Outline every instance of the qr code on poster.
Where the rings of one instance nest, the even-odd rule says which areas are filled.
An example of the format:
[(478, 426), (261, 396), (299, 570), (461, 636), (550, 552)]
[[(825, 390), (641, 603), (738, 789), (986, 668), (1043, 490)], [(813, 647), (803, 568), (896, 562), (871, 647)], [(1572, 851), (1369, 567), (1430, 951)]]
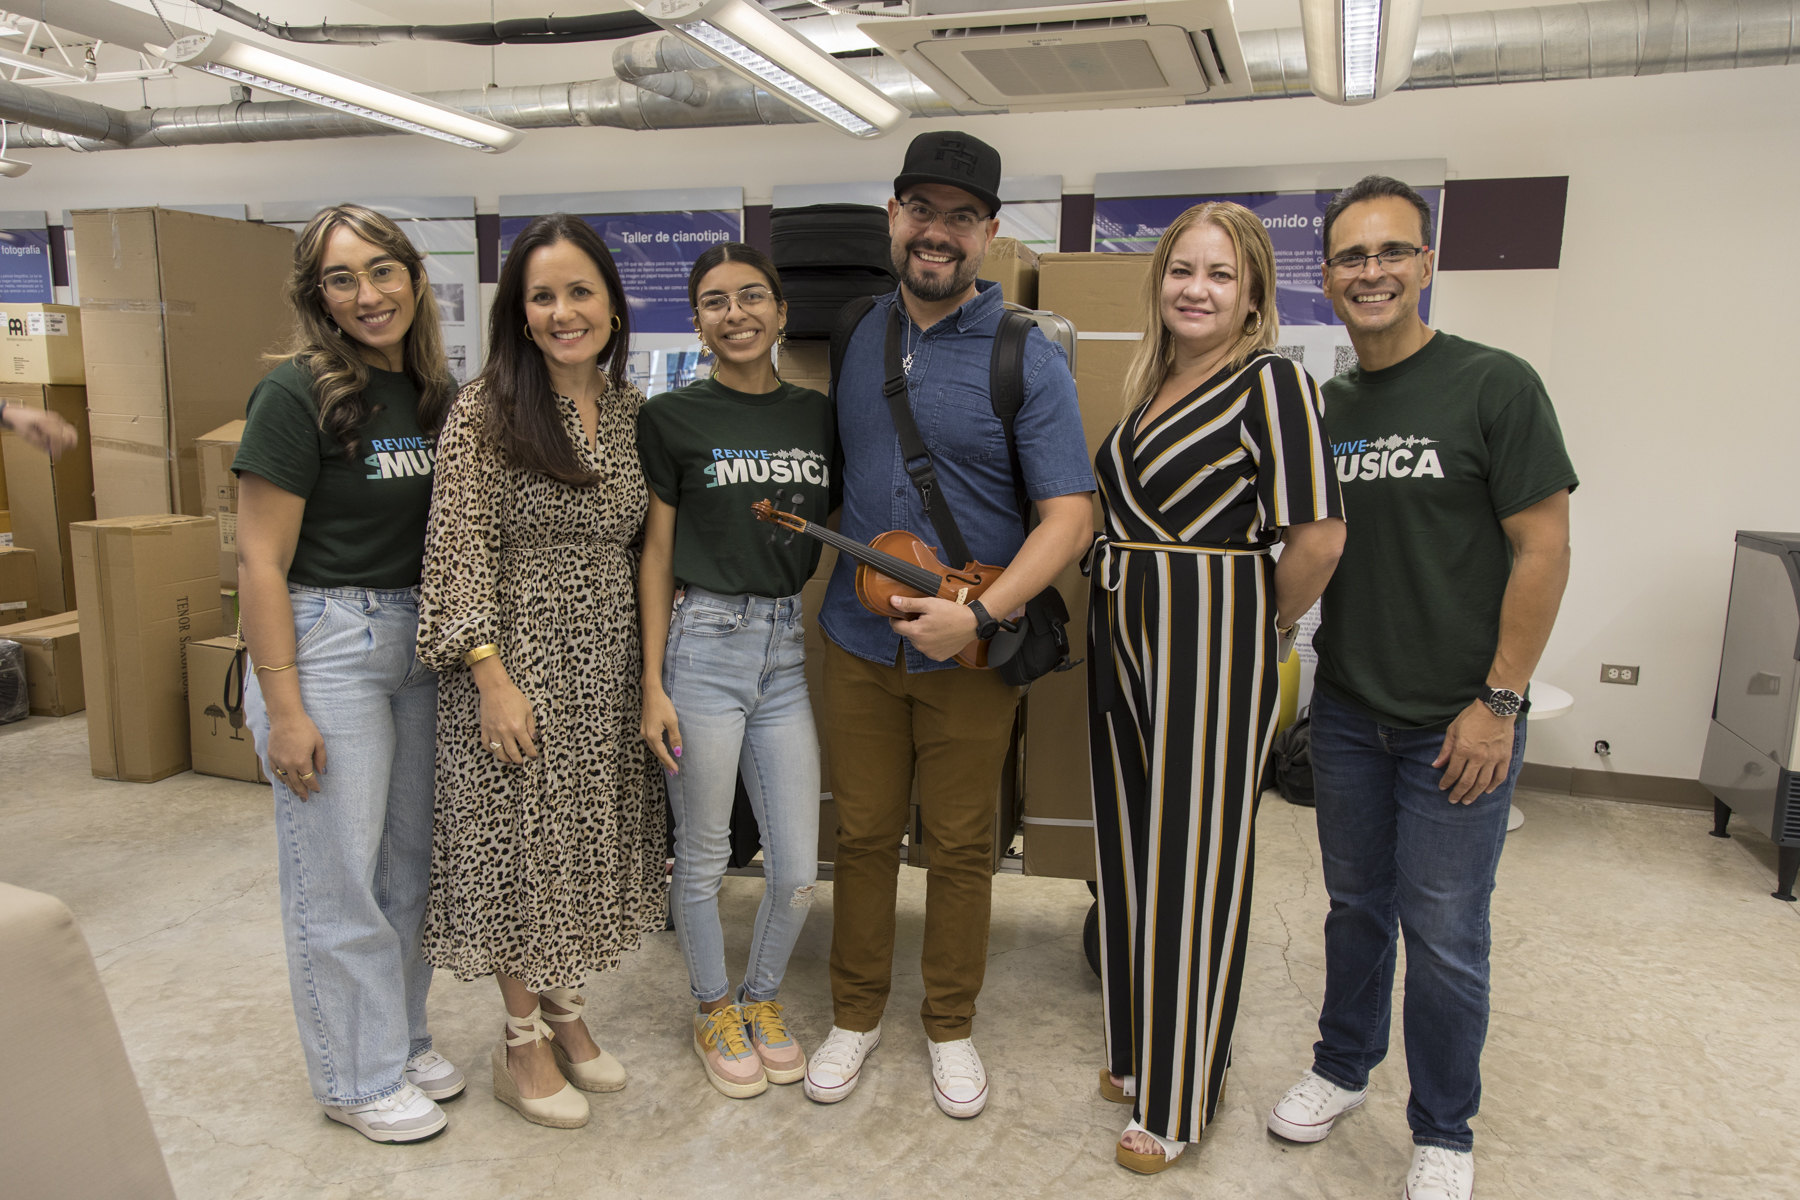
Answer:
[(1345, 373), (1358, 365), (1358, 359), (1354, 346), (1335, 346), (1334, 351), (1334, 377)]
[(1293, 361), (1304, 363), (1305, 355), (1305, 345), (1279, 345), (1273, 348), (1276, 354)]

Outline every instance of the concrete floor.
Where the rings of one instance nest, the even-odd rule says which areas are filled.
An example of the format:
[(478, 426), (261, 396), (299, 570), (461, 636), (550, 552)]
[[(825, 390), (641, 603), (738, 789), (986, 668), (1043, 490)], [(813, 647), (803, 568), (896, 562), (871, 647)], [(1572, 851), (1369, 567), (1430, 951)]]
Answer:
[[(1082, 883), (1006, 876), (996, 881), (990, 968), (976, 1032), (994, 1087), (987, 1113), (968, 1123), (943, 1118), (930, 1100), (917, 968), (925, 876), (903, 870), (899, 970), (883, 1040), (855, 1097), (826, 1109), (786, 1086), (749, 1102), (725, 1100), (706, 1084), (691, 1053), (684, 974), (673, 934), (661, 935), (588, 990), (595, 1034), (633, 1073), (626, 1092), (594, 1098), (595, 1121), (574, 1133), (529, 1126), (490, 1097), (487, 1060), (501, 1012), (495, 988), (440, 978), (431, 995), (436, 1042), (471, 1078), (443, 1136), (416, 1146), (377, 1146), (324, 1119), (309, 1097), (286, 988), (265, 790), (189, 773), (146, 787), (91, 779), (82, 716), (0, 726), (0, 880), (58, 895), (73, 908), (93, 949), (182, 1200), (616, 1196), (975, 1197), (1008, 1195), (1394, 1198), (1409, 1159), (1406, 1067), (1398, 1051), (1375, 1075), (1371, 1101), (1318, 1147), (1287, 1146), (1263, 1132), (1265, 1110), (1307, 1064), (1322, 983), (1322, 895), (1311, 815), (1272, 796), (1263, 807), (1249, 969), (1231, 1079), (1219, 1121), (1172, 1172), (1146, 1180), (1114, 1166), (1110, 1149), (1126, 1115), (1094, 1092), (1100, 1051), (1099, 986), (1081, 957), (1080, 928), (1089, 900)], [(1493, 1197), (1799, 1196), (1800, 912), (1771, 898), (1774, 847), (1748, 830), (1715, 841), (1705, 813), (1520, 793), (1528, 823), (1509, 840), (1494, 911), (1494, 1006), (1478, 1135), (1478, 1195)], [(794, 1028), (810, 1048), (828, 1030), (829, 885), (794, 958), (784, 996)], [(726, 880), (728, 947), (741, 964), (761, 880)]]

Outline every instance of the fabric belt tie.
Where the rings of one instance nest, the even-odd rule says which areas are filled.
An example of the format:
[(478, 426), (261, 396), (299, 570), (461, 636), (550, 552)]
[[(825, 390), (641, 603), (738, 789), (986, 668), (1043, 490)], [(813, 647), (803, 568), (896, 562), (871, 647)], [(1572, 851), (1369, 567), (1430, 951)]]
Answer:
[[(1243, 547), (1186, 543), (1114, 541), (1103, 533), (1097, 533), (1080, 569), (1108, 592), (1117, 592), (1122, 587), (1124, 566), (1131, 552), (1172, 554), (1231, 556), (1267, 556), (1273, 547)], [(1113, 605), (1106, 602), (1107, 654), (1103, 658), (1090, 646), (1090, 675), (1098, 708), (1104, 713), (1124, 710), (1117, 678), (1118, 664), (1112, 648), (1116, 640)]]
[(1143, 552), (1169, 554), (1236, 556), (1267, 556), (1273, 547), (1244, 547), (1166, 542), (1115, 541), (1103, 533), (1096, 533), (1094, 540), (1082, 564), (1082, 573), (1093, 577), (1108, 591), (1118, 591), (1122, 585), (1124, 564), (1130, 552)]

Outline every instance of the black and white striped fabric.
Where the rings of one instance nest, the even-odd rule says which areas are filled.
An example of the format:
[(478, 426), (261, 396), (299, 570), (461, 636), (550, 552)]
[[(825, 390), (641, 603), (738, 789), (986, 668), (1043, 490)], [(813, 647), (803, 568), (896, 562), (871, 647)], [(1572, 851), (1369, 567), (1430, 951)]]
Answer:
[(1106, 528), (1093, 553), (1089, 640), (1090, 735), (1097, 838), (1105, 1022), (1110, 1071), (1137, 1077), (1137, 1117), (1145, 1129), (1170, 1140), (1196, 1141), (1216, 1110), (1229, 1062), (1247, 939), (1253, 851), (1253, 801), (1274, 730), (1278, 701), (1273, 548), (1284, 526), (1343, 515), (1317, 386), (1296, 362), (1262, 353), (1234, 372), (1222, 372), (1139, 431), (1135, 412), (1109, 434), (1095, 459)]

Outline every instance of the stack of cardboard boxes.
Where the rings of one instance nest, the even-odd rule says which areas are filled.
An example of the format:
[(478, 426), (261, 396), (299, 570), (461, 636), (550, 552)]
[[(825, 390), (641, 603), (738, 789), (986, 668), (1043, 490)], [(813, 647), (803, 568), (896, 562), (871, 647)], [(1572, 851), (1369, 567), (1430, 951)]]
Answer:
[(292, 316), (282, 295), (292, 264), (294, 234), (278, 227), (159, 208), (76, 211), (72, 216), (80, 272), (84, 352), (95, 481), (96, 515), (106, 518), (162, 513), (203, 514), (204, 500), (196, 442), (201, 435), (243, 415), (247, 396), (270, 367), (263, 354), (280, 349), (292, 335)]

